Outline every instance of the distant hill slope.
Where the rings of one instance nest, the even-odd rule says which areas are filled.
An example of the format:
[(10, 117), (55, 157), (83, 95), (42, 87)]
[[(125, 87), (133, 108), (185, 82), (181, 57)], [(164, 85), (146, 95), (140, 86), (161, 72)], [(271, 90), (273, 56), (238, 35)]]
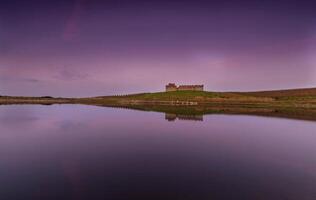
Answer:
[(160, 100), (164, 101), (171, 100), (194, 100), (201, 101), (219, 98), (222, 99), (247, 99), (252, 98), (259, 99), (257, 98), (274, 99), (288, 99), (286, 100), (293, 99), (303, 99), (316, 98), (316, 88), (305, 88), (303, 89), (298, 89), (278, 90), (268, 91), (246, 92), (221, 92), (199, 91), (178, 91), (168, 92), (146, 93), (133, 94), (127, 95), (110, 96), (96, 97), (99, 98), (104, 98), (127, 99), (131, 99), (152, 100)]
[(316, 96), (316, 88), (304, 88), (300, 89), (293, 89), (279, 90), (265, 91), (247, 92), (240, 92), (240, 94), (245, 94), (254, 96), (267, 97), (273, 97), (290, 96)]

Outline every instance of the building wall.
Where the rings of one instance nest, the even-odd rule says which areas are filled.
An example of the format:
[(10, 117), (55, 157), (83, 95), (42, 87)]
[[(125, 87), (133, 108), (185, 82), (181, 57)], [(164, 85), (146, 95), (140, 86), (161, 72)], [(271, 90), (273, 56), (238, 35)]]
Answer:
[(203, 86), (179, 86), (177, 90), (182, 91), (203, 91)]
[(203, 86), (199, 86), (195, 87), (195, 90), (198, 91), (203, 91), (203, 89), (204, 91)]
[(177, 91), (177, 88), (175, 87), (168, 87), (167, 85), (166, 90), (167, 92), (172, 91)]

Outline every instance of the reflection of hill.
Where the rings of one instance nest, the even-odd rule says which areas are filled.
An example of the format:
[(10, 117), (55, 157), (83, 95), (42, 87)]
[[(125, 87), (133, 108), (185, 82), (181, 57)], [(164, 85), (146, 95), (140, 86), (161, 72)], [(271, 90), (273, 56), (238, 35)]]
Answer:
[(312, 109), (297, 108), (281, 107), (267, 107), (253, 106), (249, 105), (248, 107), (245, 105), (223, 105), (217, 104), (219, 105), (197, 106), (182, 106), (144, 105), (129, 105), (123, 106), (109, 105), (108, 107), (131, 109), (146, 111), (152, 111), (165, 113), (165, 119), (169, 121), (175, 121), (176, 119), (183, 120), (195, 120), (202, 121), (204, 115), (215, 114), (240, 114), (249, 115), (264, 116), (277, 117), (299, 119), (316, 121), (316, 110)]

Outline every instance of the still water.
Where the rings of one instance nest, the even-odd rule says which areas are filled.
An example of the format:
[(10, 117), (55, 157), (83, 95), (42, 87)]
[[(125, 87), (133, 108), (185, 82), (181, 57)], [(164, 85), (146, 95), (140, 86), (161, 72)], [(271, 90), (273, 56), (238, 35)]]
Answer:
[(316, 122), (240, 115), (207, 115), (194, 119), (171, 120), (162, 113), (148, 112), (90, 106), (72, 105), (35, 106), (27, 105), (14, 106), (0, 106), (0, 200), (13, 199), (94, 199), (163, 199), (201, 200), (208, 199), (254, 199), (316, 200)]

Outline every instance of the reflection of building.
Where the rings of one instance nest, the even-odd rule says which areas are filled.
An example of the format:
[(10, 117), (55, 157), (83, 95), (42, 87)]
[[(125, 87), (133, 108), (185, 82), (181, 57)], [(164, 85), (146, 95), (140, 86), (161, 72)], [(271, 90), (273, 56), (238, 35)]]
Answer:
[(176, 119), (181, 120), (188, 120), (199, 121), (203, 121), (203, 115), (187, 115), (179, 114), (165, 113), (165, 119), (169, 121), (175, 121)]
[(202, 91), (204, 90), (204, 86), (202, 85), (180, 85), (178, 86), (174, 83), (168, 83), (170, 84), (166, 85), (166, 92), (173, 91)]

